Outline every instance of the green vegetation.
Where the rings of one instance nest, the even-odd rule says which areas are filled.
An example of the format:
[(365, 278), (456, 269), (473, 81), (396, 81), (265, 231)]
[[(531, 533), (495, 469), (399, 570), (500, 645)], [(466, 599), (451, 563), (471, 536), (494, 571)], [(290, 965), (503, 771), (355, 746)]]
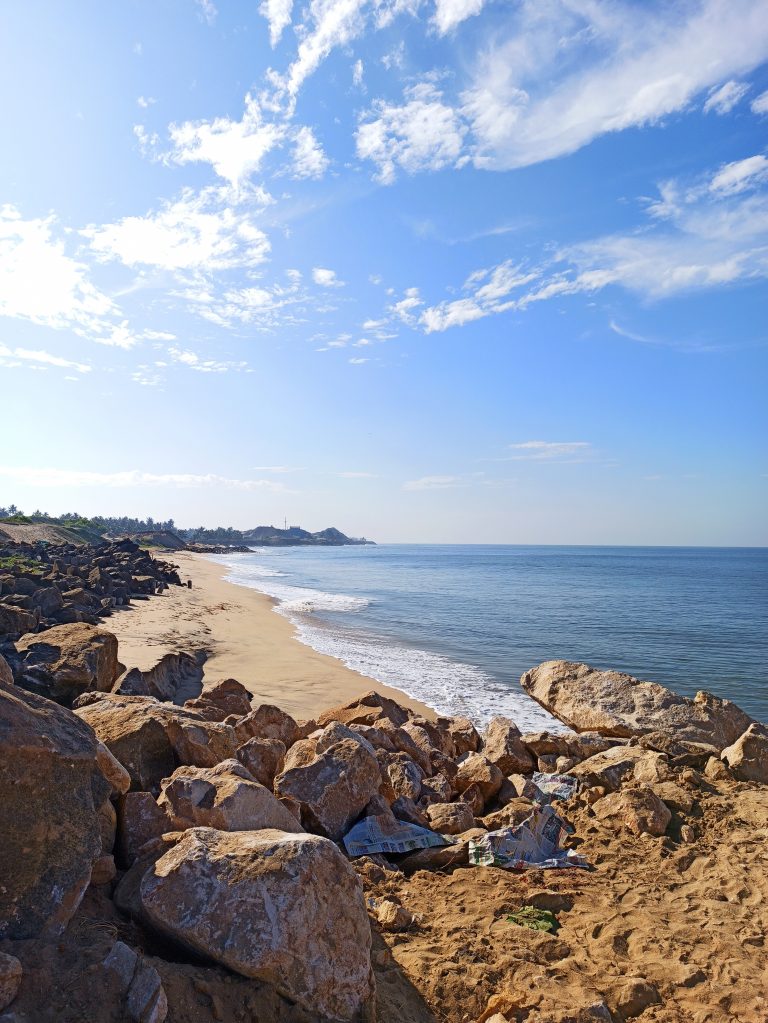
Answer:
[(9, 572), (14, 574), (25, 573), (39, 575), (43, 575), (43, 569), (40, 563), (36, 561), (20, 555), (10, 555), (6, 556), (0, 556), (0, 573)]

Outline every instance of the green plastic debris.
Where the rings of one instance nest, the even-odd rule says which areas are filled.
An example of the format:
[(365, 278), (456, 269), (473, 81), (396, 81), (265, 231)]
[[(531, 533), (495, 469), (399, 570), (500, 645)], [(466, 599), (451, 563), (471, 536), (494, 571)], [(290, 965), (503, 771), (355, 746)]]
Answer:
[(533, 906), (526, 906), (506, 917), (507, 921), (526, 928), (552, 933), (556, 932), (560, 925), (554, 914), (548, 910), (539, 909)]

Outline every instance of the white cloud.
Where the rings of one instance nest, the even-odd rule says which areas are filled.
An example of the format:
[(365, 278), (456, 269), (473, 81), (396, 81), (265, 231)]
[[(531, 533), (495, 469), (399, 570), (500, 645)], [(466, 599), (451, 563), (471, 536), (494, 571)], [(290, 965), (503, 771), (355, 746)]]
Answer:
[(466, 298), (443, 303), (438, 306), (428, 308), (424, 310), (419, 318), (419, 322), (427, 333), (446, 330), (454, 326), (460, 326), (487, 316), (488, 312), (470, 298)]
[(259, 12), (269, 23), (270, 44), (274, 48), (279, 41), (285, 28), (291, 23), (293, 0), (263, 0), (259, 8)]
[(749, 90), (748, 84), (731, 80), (720, 86), (711, 90), (703, 106), (703, 111), (707, 113), (714, 112), (720, 115), (724, 115), (730, 112), (741, 100)]
[(82, 374), (90, 372), (92, 368), (90, 365), (65, 359), (42, 350), (32, 350), (20, 347), (10, 348), (4, 344), (0, 344), (0, 360), (6, 367), (30, 362), (39, 366), (51, 366), (72, 369)]
[(731, 195), (741, 192), (752, 186), (768, 179), (768, 159), (761, 154), (723, 165), (719, 171), (714, 175), (710, 183), (711, 191)]
[(236, 186), (243, 182), (260, 167), (265, 156), (283, 140), (286, 130), (285, 126), (265, 121), (258, 101), (249, 93), (245, 99), (245, 109), (241, 120), (235, 121), (227, 117), (216, 118), (212, 121), (201, 120), (169, 125), (169, 132), (173, 148), (167, 159), (175, 163), (208, 162), (218, 175)]
[(582, 461), (592, 453), (592, 445), (588, 442), (580, 441), (572, 442), (555, 442), (539, 440), (532, 440), (510, 444), (508, 448), (519, 453), (509, 456), (509, 460), (544, 461)]
[(202, 270), (207, 271), (253, 266), (264, 261), (269, 253), (270, 245), (266, 236), (255, 223), (252, 214), (239, 211), (235, 205), (227, 205), (227, 191), (210, 188), (199, 192), (185, 190), (179, 200), (165, 203), (159, 212), (127, 217), (113, 224), (87, 227), (82, 233), (89, 240), (93, 250), (101, 260), (118, 260), (128, 266), (150, 266), (172, 271)]
[(318, 178), (322, 177), (329, 165), (329, 161), (310, 127), (305, 126), (299, 128), (294, 137), (293, 160), (291, 171), (294, 178)]
[(759, 115), (768, 113), (768, 89), (754, 99), (751, 105), (752, 112)]
[(768, 56), (768, 25), (763, 0), (703, 0), (696, 4), (655, 6), (600, 2), (578, 5), (562, 0), (543, 5), (537, 0), (524, 0), (510, 15), (505, 37), (481, 52), (471, 83), (463, 95), (463, 113), (471, 122), (474, 134), (473, 160), (478, 167), (498, 170), (511, 169), (572, 153), (605, 133), (655, 124), (668, 115), (684, 110), (697, 94), (760, 65)]
[(218, 12), (218, 11), (212, 0), (196, 0), (196, 3), (200, 10), (200, 15), (207, 24), (211, 25), (215, 22)]
[(232, 370), (241, 371), (249, 368), (246, 361), (226, 361), (206, 359), (196, 353), (189, 350), (180, 349), (172, 346), (168, 348), (167, 353), (173, 361), (181, 364), (194, 371), (205, 373), (224, 373)]
[(104, 486), (123, 488), (169, 486), (180, 488), (192, 488), (211, 487), (251, 491), (259, 490), (284, 491), (284, 485), (268, 480), (245, 480), (228, 478), (216, 474), (156, 473), (134, 470), (108, 473), (84, 470), (71, 470), (56, 468), (41, 468), (0, 466), (0, 477), (13, 480), (22, 485), (59, 487)]
[(325, 268), (315, 267), (312, 271), (312, 276), (315, 283), (320, 286), (328, 288), (337, 288), (345, 286), (345, 282), (338, 279), (336, 271)]
[(307, 11), (308, 23), (302, 26), (303, 37), (299, 45), (296, 57), (284, 78), (275, 80), (279, 87), (287, 93), (292, 107), (305, 80), (315, 72), (320, 65), (335, 48), (347, 45), (364, 31), (366, 0), (310, 0)]
[(452, 488), (458, 486), (462, 483), (461, 477), (445, 475), (433, 475), (420, 478), (415, 480), (404, 482), (403, 489), (409, 491), (439, 490)]
[(439, 34), (444, 35), (466, 19), (479, 14), (483, 7), (485, 0), (435, 0), (435, 11), (433, 20)]
[(354, 64), (352, 70), (353, 85), (356, 87), (362, 87), (363, 83), (364, 69), (363, 61), (359, 58)]
[(411, 326), (416, 322), (415, 310), (423, 304), (418, 287), (411, 287), (406, 290), (404, 298), (396, 303), (391, 308), (391, 312), (404, 323)]
[(377, 100), (367, 119), (359, 125), (356, 134), (357, 154), (359, 158), (371, 160), (378, 167), (376, 178), (384, 184), (390, 184), (395, 180), (398, 167), (411, 175), (419, 171), (434, 171), (461, 163), (461, 155), (466, 129), (453, 109), (442, 102), (442, 94), (431, 82), (422, 82), (405, 90), (406, 103), (400, 106)]
[(371, 361), (367, 358), (357, 357), (353, 357), (348, 360), (348, 362), (353, 365), (361, 365)]
[(54, 217), (25, 220), (14, 206), (0, 206), (0, 315), (27, 320), (56, 329), (70, 328), (81, 334), (94, 335), (107, 335), (116, 328), (112, 319), (118, 312), (111, 299), (101, 292), (89, 279), (89, 268), (82, 262), (67, 255), (64, 239), (56, 236), (58, 226)]
[(144, 109), (146, 109), (157, 102), (155, 98), (151, 97), (146, 97), (142, 95), (138, 97), (137, 102), (138, 106)]

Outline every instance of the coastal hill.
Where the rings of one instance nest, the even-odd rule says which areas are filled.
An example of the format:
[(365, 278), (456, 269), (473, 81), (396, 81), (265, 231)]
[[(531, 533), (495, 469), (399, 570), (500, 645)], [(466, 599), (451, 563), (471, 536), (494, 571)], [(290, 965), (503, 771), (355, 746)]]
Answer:
[(332, 526), (314, 533), (297, 526), (282, 528), (264, 525), (241, 531), (232, 527), (201, 527), (185, 528), (177, 527), (173, 520), (157, 521), (148, 516), (146, 520), (124, 517), (84, 517), (75, 512), (55, 517), (38, 510), (27, 516), (12, 505), (8, 508), (0, 508), (0, 540), (22, 543), (98, 543), (105, 540), (128, 536), (146, 546), (155, 546), (170, 550), (193, 549), (195, 545), (222, 545), (226, 547), (261, 546), (338, 546), (375, 544), (373, 540), (348, 536)]

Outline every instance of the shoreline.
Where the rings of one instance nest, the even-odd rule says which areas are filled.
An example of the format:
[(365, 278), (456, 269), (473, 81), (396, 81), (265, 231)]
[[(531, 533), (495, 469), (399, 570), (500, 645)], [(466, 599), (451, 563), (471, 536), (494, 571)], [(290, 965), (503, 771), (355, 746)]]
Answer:
[(192, 579), (192, 588), (174, 586), (164, 592), (115, 610), (103, 626), (118, 637), (120, 661), (128, 668), (150, 669), (165, 653), (206, 651), (207, 657), (202, 671), (205, 682), (230, 677), (238, 679), (259, 701), (280, 706), (295, 717), (310, 718), (327, 709), (348, 702), (373, 689), (432, 719), (436, 710), (401, 691), (351, 669), (336, 658), (317, 651), (298, 640), (296, 627), (286, 618), (274, 612), (277, 601), (262, 592), (226, 580), (227, 567), (198, 554), (183, 552), (162, 553), (178, 564), (182, 580)]

